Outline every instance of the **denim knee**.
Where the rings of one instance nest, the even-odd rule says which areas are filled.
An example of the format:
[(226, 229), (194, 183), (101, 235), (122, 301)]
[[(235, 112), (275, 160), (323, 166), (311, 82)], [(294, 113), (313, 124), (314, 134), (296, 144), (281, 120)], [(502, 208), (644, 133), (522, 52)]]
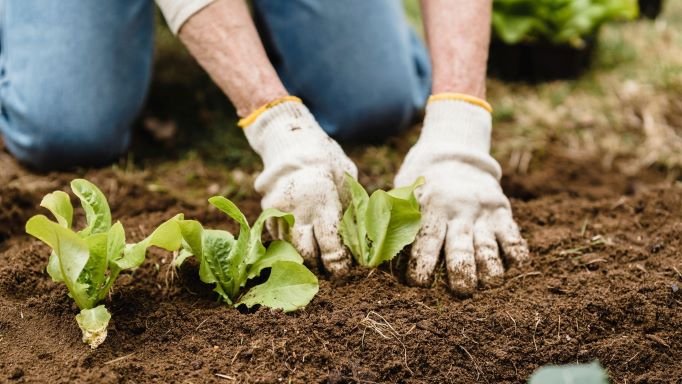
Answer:
[[(337, 105), (338, 109), (325, 108), (319, 111), (316, 115), (322, 127), (332, 136), (343, 141), (371, 141), (380, 140), (404, 131), (413, 122), (423, 100), (416, 100), (411, 88), (405, 86), (403, 77), (395, 71), (388, 71), (385, 76), (374, 78), (370, 84), (364, 84), (360, 87), (356, 88), (358, 92), (354, 92)], [(311, 108), (315, 114), (315, 102)]]
[(36, 108), (18, 113), (6, 104), (2, 106), (2, 116), (1, 123), (6, 147), (18, 160), (35, 169), (45, 171), (64, 169), (80, 166), (103, 165), (111, 162), (124, 153), (130, 141), (130, 127), (139, 107), (139, 102), (122, 100), (112, 101), (99, 101), (82, 104), (84, 108), (63, 108), (58, 105), (45, 108)]
[(407, 24), (401, 2), (393, 0), (315, 1), (302, 0), (294, 1), (260, 0), (254, 2), (260, 32), (275, 66), (289, 92), (303, 99), (327, 133), (341, 140), (375, 140), (398, 132), (408, 126), (430, 92), (430, 68), (429, 57), (424, 45)]
[[(413, 31), (409, 30), (402, 39), (393, 42), (392, 48), (380, 55), (372, 53), (365, 56), (374, 55), (373, 60), (365, 63), (360, 70), (355, 70), (351, 67), (337, 72), (338, 80), (343, 86), (332, 87), (336, 91), (322, 98), (325, 102), (318, 115), (325, 130), (338, 139), (350, 141), (375, 141), (400, 133), (414, 123), (431, 89), (431, 68), (428, 54), (423, 44)], [(313, 104), (313, 112), (316, 112)]]
[(35, 0), (0, 0), (0, 128), (7, 149), (25, 163), (41, 170), (51, 170), (77, 166), (98, 165), (110, 162), (125, 151), (130, 137), (130, 126), (142, 105), (150, 79), (153, 49), (154, 5), (150, 0), (104, 1), (65, 0), (54, 2)]

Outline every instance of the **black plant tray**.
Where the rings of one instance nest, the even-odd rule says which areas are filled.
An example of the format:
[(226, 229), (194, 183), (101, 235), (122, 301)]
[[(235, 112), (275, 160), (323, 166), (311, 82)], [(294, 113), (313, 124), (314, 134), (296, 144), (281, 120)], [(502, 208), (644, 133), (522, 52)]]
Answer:
[(651, 19), (656, 19), (662, 11), (664, 0), (639, 0), (638, 3), (639, 3), (640, 17), (643, 18), (645, 17)]
[(588, 69), (594, 52), (597, 39), (596, 35), (586, 38), (584, 47), (578, 48), (568, 45), (556, 45), (546, 42), (522, 43), (511, 45), (495, 39), (491, 42), (488, 66), (488, 71), (490, 75), (504, 80), (530, 82), (537, 82), (564, 79), (574, 79), (578, 77)]

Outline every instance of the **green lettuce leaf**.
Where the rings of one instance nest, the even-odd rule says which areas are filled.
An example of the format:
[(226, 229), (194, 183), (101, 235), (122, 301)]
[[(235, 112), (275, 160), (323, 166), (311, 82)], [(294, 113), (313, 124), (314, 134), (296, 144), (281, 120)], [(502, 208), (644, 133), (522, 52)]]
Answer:
[(177, 221), (181, 219), (183, 215), (178, 215), (163, 223), (158, 227), (146, 239), (134, 244), (127, 244), (124, 249), (122, 256), (116, 257), (110, 261), (121, 270), (136, 268), (144, 261), (146, 254), (147, 248), (154, 246), (170, 251), (178, 250), (181, 246), (182, 237), (178, 226)]
[(203, 230), (202, 224), (194, 220), (179, 220), (178, 223), (182, 237), (184, 241), (183, 246), (188, 253), (201, 257), (203, 250), (202, 242)]
[(89, 251), (89, 259), (79, 277), (79, 281), (88, 286), (88, 295), (91, 297), (96, 297), (100, 289), (104, 286), (105, 282), (107, 267), (107, 249), (108, 233), (96, 233), (85, 238)]
[(396, 256), (405, 246), (411, 244), (414, 240), (421, 224), (421, 216), (419, 204), (414, 194), (415, 189), (424, 183), (424, 179), (420, 178), (411, 185), (386, 192), (381, 190), (375, 191), (369, 198), (360, 184), (347, 174), (346, 177), (347, 185), (350, 191), (351, 203), (345, 212), (341, 221), (340, 232), (344, 243), (349, 249), (358, 263), (366, 267), (374, 268)]
[(239, 268), (235, 263), (234, 253), (236, 240), (229, 232), (221, 230), (205, 230), (199, 222), (194, 220), (178, 220), (177, 224), (183, 239), (182, 249), (179, 255), (174, 261), (174, 266), (179, 267), (190, 257), (195, 256), (199, 262), (199, 274), (201, 281), (207, 284), (215, 284), (214, 291), (226, 302), (232, 304), (234, 298), (238, 293), (242, 282), (238, 272)]
[(61, 269), (58, 256), (53, 250), (49, 257), (48, 264), (46, 269), (48, 274), (54, 282), (63, 282), (64, 280), (63, 275), (62, 277)]
[(26, 232), (47, 244), (52, 250), (47, 267), (47, 272), (54, 281), (64, 283), (81, 312), (76, 319), (83, 332), (83, 340), (95, 348), (106, 338), (106, 328), (110, 315), (104, 306), (98, 304), (105, 299), (121, 271), (137, 267), (144, 261), (147, 248), (153, 246), (173, 251), (179, 249), (182, 243), (181, 231), (176, 223), (184, 217), (179, 215), (163, 223), (146, 238), (137, 244), (125, 244), (125, 230), (120, 222), (111, 225), (111, 213), (105, 197), (95, 185), (83, 179), (76, 179), (71, 182), (72, 189), (81, 202), (85, 212), (87, 224), (86, 228), (78, 232), (72, 230), (73, 210), (69, 196), (64, 192), (56, 191), (45, 196), (40, 203), (54, 215), (57, 222), (52, 221), (43, 215), (37, 215), (29, 219), (26, 224)]
[(293, 246), (289, 242), (279, 240), (277, 241), (273, 241), (268, 247), (264, 255), (249, 266), (247, 279), (255, 278), (260, 275), (263, 270), (267, 268), (271, 268), (274, 263), (280, 261), (288, 261), (303, 264), (303, 259)]
[[(40, 204), (43, 207), (49, 210), (53, 215), (60, 225), (66, 228), (71, 228), (73, 215), (73, 208), (68, 194), (62, 191), (55, 191), (44, 196)], [(57, 255), (53, 252), (51, 252), (49, 259), (47, 270), (53, 281), (58, 282), (62, 282), (63, 280), (59, 266), (59, 261)]]
[(84, 309), (91, 308), (94, 304), (89, 296), (87, 291), (88, 285), (78, 281), (79, 277), (88, 262), (89, 256), (89, 250), (88, 243), (71, 230), (51, 221), (43, 215), (36, 215), (28, 220), (26, 227), (26, 232), (42, 241), (51, 247), (56, 256), (57, 262), (53, 265), (51, 269), (58, 269), (59, 272), (58, 276), (52, 276), (55, 280), (59, 279), (65, 283), (70, 294), (80, 309)]
[(199, 273), (201, 281), (208, 284), (216, 284), (214, 291), (218, 293), (224, 300), (230, 304), (239, 293), (239, 288), (242, 283), (242, 276), (239, 275), (239, 266), (235, 257), (235, 245), (237, 242), (229, 232), (220, 230), (203, 230), (202, 242), (203, 254), (199, 257), (200, 263), (200, 268)]
[[(201, 281), (208, 284), (215, 284), (214, 290), (228, 305), (239, 301), (248, 280), (258, 277), (264, 269), (271, 268), (271, 274), (266, 282), (253, 288), (246, 293), (247, 301), (268, 306), (272, 305), (290, 311), (305, 305), (314, 297), (301, 287), (296, 288), (288, 299), (290, 304), (274, 301), (268, 290), (280, 284), (275, 281), (267, 285), (272, 278), (276, 266), (280, 263), (293, 263), (297, 268), (282, 264), (292, 276), (286, 276), (291, 279), (298, 279), (307, 284), (314, 284), (317, 293), (317, 280), (307, 268), (303, 266), (303, 259), (291, 244), (283, 241), (273, 241), (267, 249), (262, 245), (261, 235), (266, 221), (270, 219), (282, 220), (284, 224), (290, 227), (295, 223), (293, 215), (274, 209), (267, 209), (263, 211), (251, 228), (245, 217), (235, 204), (223, 197), (218, 196), (208, 199), (210, 203), (236, 221), (240, 226), (240, 232), (236, 239), (228, 231), (204, 229), (198, 221), (178, 219), (177, 223), (182, 236), (182, 249), (174, 264), (179, 267), (188, 257), (195, 256), (200, 263), (199, 274)], [(276, 280), (281, 278), (275, 273)], [(314, 277), (314, 282), (310, 279), (310, 275)]]
[(106, 255), (107, 265), (109, 265), (121, 255), (125, 248), (125, 232), (123, 226), (118, 220), (110, 229), (107, 235), (107, 246)]
[(351, 176), (346, 173), (345, 178), (346, 185), (349, 190), (351, 199), (349, 206), (344, 213), (339, 230), (343, 241), (350, 251), (356, 258), (365, 255), (369, 254), (367, 238), (366, 219), (367, 206), (369, 202), (369, 196), (362, 186)]
[(191, 252), (186, 249), (182, 249), (174, 258), (173, 261), (173, 265), (175, 268), (179, 268), (187, 259), (194, 256)]
[[(246, 261), (250, 253), (249, 248), (251, 244), (250, 237), (250, 227), (246, 218), (243, 214), (233, 202), (221, 196), (209, 197), (209, 203), (216, 207), (238, 223), (240, 227), (239, 234), (236, 241), (233, 246), (233, 249), (230, 255), (231, 260), (230, 265), (234, 270), (230, 272), (235, 281), (247, 282), (243, 279), (246, 269)], [(234, 292), (235, 288), (230, 290)]]
[(294, 217), (292, 214), (283, 212), (277, 209), (269, 208), (263, 211), (258, 217), (250, 231), (246, 262), (248, 264), (254, 264), (265, 255), (266, 251), (265, 247), (263, 246), (261, 238), (263, 229), (266, 221), (270, 219), (274, 219), (281, 220), (287, 228), (291, 228), (294, 223)]
[(73, 215), (73, 207), (68, 194), (62, 191), (56, 191), (45, 195), (40, 204), (40, 205), (50, 211), (58, 222), (61, 225), (67, 228), (71, 228)]
[(319, 289), (318, 281), (315, 275), (300, 263), (288, 261), (278, 261), (272, 264), (270, 275), (267, 281), (250, 289), (241, 299), (238, 304), (245, 304), (248, 308), (258, 304), (275, 309), (280, 309), (287, 313), (305, 307), (317, 293)]
[(81, 233), (87, 235), (94, 233), (98, 233), (107, 232), (111, 226), (111, 215), (109, 206), (106, 198), (99, 188), (87, 180), (81, 179), (76, 179), (71, 182), (71, 187), (73, 192), (80, 200), (83, 208), (86, 214), (86, 220), (88, 225)]
[(289, 227), (293, 226), (294, 222), (294, 215), (272, 208), (267, 209), (262, 212), (254, 223), (253, 228), (250, 227), (245, 217), (235, 204), (229, 200), (221, 196), (215, 196), (209, 199), (209, 202), (217, 208), (239, 223), (240, 227), (240, 232), (236, 243), (234, 247), (232, 263), (237, 270), (233, 272), (238, 277), (241, 282), (240, 287), (243, 287), (248, 279), (247, 272), (248, 266), (257, 262), (266, 255), (266, 250), (262, 243), (261, 237), (263, 228), (267, 220), (272, 219), (277, 219), (281, 220)]

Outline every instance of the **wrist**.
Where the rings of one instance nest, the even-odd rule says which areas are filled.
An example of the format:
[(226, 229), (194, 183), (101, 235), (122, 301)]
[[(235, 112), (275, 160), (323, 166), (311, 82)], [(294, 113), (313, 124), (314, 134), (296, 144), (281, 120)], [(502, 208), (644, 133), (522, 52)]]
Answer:
[(490, 112), (483, 107), (462, 100), (444, 98), (430, 101), (427, 105), (423, 127), (418, 143), (414, 146), (420, 148), (416, 152), (425, 156), (433, 163), (437, 162), (452, 161), (474, 167), (489, 174), (498, 180), (501, 176), (501, 169), (496, 160), (489, 154), (491, 141), (492, 119)]
[(304, 104), (299, 99), (292, 96), (275, 100), (260, 108), (247, 118), (241, 120), (245, 135), (250, 145), (261, 157), (266, 167), (271, 163), (285, 157), (295, 158), (322, 157), (328, 155), (323, 153), (322, 147), (328, 137), (322, 129)]
[(486, 98), (486, 93), (485, 72), (483, 72), (483, 76), (476, 76), (469, 73), (463, 74), (455, 78), (456, 76), (448, 74), (444, 76), (435, 73), (435, 67), (434, 70), (432, 92), (433, 94), (448, 93), (457, 93), (470, 95), (477, 98), (484, 99)]
[[(251, 112), (244, 116), (240, 114), (242, 117), (237, 124), (240, 128), (245, 129), (257, 121), (261, 115), (265, 115), (270, 116), (265, 118), (268, 121), (277, 118), (287, 117), (289, 114), (293, 115), (297, 114), (297, 107), (293, 104), (279, 108), (275, 111), (273, 111), (275, 107), (281, 104), (292, 103), (297, 103), (302, 104), (302, 100), (295, 96), (286, 94), (271, 98), (256, 105), (250, 109)], [(264, 125), (261, 122), (259, 126)]]
[(272, 79), (278, 81), (270, 81), (266, 83), (274, 83), (267, 87), (261, 87), (256, 94), (242, 94), (241, 97), (234, 97), (233, 103), (235, 107), (237, 114), (241, 119), (240, 122), (252, 115), (260, 109), (272, 102), (289, 96), (287, 91), (278, 79)]
[(486, 110), (487, 112), (492, 113), (493, 109), (491, 105), (484, 99), (476, 96), (472, 94), (463, 93), (445, 92), (439, 93), (434, 93), (428, 98), (427, 103), (429, 103), (444, 100), (449, 100), (462, 101), (473, 105), (478, 106)]
[(481, 100), (486, 106), (455, 98), (439, 97), (448, 94), (432, 95), (427, 105), (423, 127), (420, 137), (420, 141), (428, 142), (435, 146), (444, 145), (451, 148), (459, 148), (463, 150), (489, 153), (492, 128), (492, 116), (488, 109), (490, 105)]

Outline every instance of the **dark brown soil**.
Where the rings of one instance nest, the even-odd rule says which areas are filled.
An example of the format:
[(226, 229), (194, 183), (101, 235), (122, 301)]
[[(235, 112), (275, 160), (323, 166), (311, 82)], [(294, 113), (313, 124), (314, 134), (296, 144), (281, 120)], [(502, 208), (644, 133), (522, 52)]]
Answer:
[[(174, 383), (236, 382), (355, 383), (520, 383), (541, 365), (600, 360), (616, 383), (682, 383), (682, 187), (651, 172), (630, 178), (602, 171), (592, 163), (551, 157), (528, 175), (505, 177), (504, 186), (513, 199), (516, 217), (531, 247), (533, 262), (520, 270), (510, 270), (502, 287), (480, 291), (467, 301), (451, 298), (440, 277), (432, 289), (407, 288), (388, 268), (371, 272), (357, 268), (347, 280), (331, 282), (322, 275), (320, 292), (305, 311), (287, 315), (262, 309), (248, 313), (220, 305), (210, 290), (198, 281), (196, 266), (185, 266), (176, 276), (169, 272), (169, 255), (155, 249), (137, 272), (121, 277), (107, 305), (113, 314), (107, 341), (94, 352), (81, 342), (74, 316), (77, 312), (64, 287), (51, 282), (44, 270), (49, 249), (22, 233), (25, 220), (36, 211), (41, 195), (55, 188), (66, 189), (73, 174), (32, 175), (22, 170), (0, 153), (0, 314), (0, 382), (115, 383), (167, 382)], [(139, 239), (153, 227), (180, 210), (211, 225), (236, 230), (222, 216), (203, 205), (187, 201), (167, 192), (150, 192), (146, 177), (109, 169), (85, 173), (109, 195), (114, 215), (124, 222), (132, 239)], [(259, 210), (257, 196), (240, 200), (252, 220)]]

